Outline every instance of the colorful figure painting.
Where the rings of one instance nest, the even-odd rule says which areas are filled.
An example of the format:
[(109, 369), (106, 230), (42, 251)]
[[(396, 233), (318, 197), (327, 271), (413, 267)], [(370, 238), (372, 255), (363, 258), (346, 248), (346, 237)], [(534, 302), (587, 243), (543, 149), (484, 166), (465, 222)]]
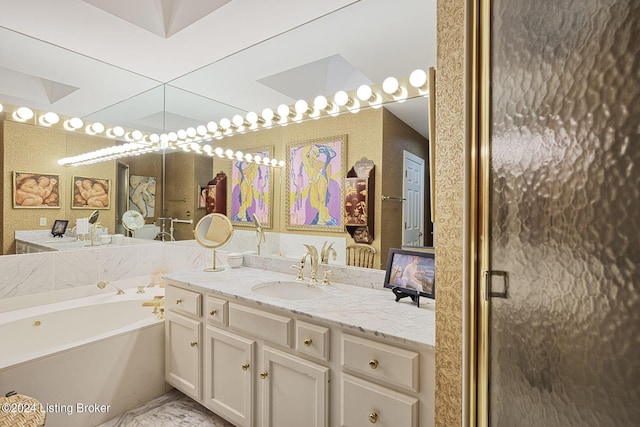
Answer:
[(344, 227), (343, 182), (346, 142), (346, 135), (288, 144), (287, 155), (287, 228), (334, 231), (341, 231)]
[[(253, 226), (253, 214), (255, 214), (262, 225), (266, 228), (271, 228), (271, 195), (272, 191), (271, 168), (265, 165), (252, 162), (233, 160), (232, 164), (231, 183), (231, 222), (235, 225)], [(246, 150), (251, 154), (263, 158), (271, 158), (273, 150), (272, 146)]]

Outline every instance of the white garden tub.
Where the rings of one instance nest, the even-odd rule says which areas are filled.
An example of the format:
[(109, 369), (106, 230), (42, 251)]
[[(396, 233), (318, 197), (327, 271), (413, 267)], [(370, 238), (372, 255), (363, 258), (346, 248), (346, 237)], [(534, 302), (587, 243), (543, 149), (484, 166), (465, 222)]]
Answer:
[(153, 307), (142, 307), (142, 302), (163, 294), (164, 288), (145, 288), (145, 294), (137, 294), (135, 288), (127, 290), (124, 295), (117, 295), (112, 289), (98, 295), (0, 313), (0, 395), (12, 390), (38, 399), (47, 411), (47, 426), (88, 426), (95, 425), (162, 394), (166, 388), (164, 381), (164, 322), (152, 313)]

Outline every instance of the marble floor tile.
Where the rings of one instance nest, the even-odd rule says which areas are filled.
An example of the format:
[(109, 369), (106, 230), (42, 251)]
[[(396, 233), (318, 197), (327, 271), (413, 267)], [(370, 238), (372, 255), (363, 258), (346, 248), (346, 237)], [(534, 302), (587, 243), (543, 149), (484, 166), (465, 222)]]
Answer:
[(151, 401), (111, 419), (96, 427), (189, 427), (193, 426), (206, 427), (235, 427), (230, 423), (224, 420), (177, 390), (173, 389), (167, 393)]

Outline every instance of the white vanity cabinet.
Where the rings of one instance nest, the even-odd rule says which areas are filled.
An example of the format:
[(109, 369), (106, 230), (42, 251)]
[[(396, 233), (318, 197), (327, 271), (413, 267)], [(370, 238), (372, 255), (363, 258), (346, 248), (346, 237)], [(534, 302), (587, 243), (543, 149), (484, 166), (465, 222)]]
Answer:
[(202, 294), (177, 287), (167, 287), (165, 291), (166, 308), (165, 325), (165, 378), (167, 382), (191, 397), (197, 400), (201, 398), (202, 358), (201, 346), (203, 323), (201, 314)]
[(204, 289), (200, 292), (168, 284), (166, 291), (167, 382), (179, 389), (238, 427), (361, 427), (373, 425), (388, 427), (430, 427), (434, 425), (434, 368), (433, 351), (425, 347), (416, 347), (398, 340), (372, 336), (354, 327), (319, 321), (306, 315), (221, 295)]

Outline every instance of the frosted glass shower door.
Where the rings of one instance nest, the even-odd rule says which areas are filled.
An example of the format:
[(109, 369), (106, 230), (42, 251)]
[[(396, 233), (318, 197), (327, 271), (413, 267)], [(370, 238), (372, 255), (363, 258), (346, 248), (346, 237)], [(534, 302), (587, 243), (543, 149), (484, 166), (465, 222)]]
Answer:
[(498, 0), (491, 3), (491, 75), (489, 252), (491, 269), (507, 272), (509, 283), (507, 298), (490, 298), (489, 350), (489, 426), (640, 426), (640, 0), (586, 0)]

